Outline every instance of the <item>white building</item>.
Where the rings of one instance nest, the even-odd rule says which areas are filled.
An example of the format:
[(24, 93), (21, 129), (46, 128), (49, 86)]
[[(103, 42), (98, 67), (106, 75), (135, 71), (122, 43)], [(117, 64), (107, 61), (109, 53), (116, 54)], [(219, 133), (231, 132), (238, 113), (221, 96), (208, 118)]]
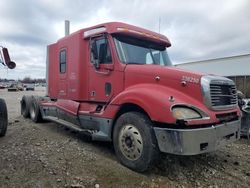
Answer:
[(233, 80), (234, 80), (237, 86), (238, 90), (241, 90), (246, 96), (250, 98), (250, 54), (244, 54), (246, 55), (241, 55), (228, 57), (220, 58), (205, 60), (201, 61), (191, 62), (175, 65), (176, 66), (180, 68), (207, 73), (219, 75), (228, 77)]

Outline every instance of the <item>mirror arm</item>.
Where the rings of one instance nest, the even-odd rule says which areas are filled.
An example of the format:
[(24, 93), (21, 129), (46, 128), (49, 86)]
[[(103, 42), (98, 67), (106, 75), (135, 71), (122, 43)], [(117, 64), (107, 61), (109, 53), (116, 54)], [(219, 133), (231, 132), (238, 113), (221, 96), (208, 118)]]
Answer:
[(95, 69), (99, 69), (100, 68), (100, 64), (98, 59), (94, 59), (94, 61), (93, 66), (94, 64)]

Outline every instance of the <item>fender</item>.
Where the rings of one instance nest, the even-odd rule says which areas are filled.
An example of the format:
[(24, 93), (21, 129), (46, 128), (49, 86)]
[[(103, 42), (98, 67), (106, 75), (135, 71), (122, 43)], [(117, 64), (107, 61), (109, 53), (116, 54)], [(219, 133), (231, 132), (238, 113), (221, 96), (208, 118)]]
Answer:
[[(135, 104), (143, 108), (145, 112), (149, 115), (152, 121), (162, 122), (167, 123), (175, 123), (176, 119), (172, 116), (171, 107), (176, 104), (183, 104), (192, 105), (200, 108), (204, 111), (207, 107), (194, 98), (191, 97), (172, 88), (167, 87), (162, 85), (152, 84), (138, 84), (127, 88), (113, 99), (110, 104), (113, 105), (118, 105), (120, 106), (124, 104), (129, 103)], [(209, 110), (206, 110), (205, 113), (209, 114)]]

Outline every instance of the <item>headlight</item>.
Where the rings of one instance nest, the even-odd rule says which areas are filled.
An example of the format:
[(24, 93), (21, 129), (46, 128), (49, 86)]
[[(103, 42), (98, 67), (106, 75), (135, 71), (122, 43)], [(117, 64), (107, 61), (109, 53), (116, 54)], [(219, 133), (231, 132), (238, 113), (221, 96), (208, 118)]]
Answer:
[(202, 118), (202, 116), (196, 111), (190, 108), (186, 107), (182, 107), (178, 106), (179, 107), (173, 107), (172, 110), (173, 115), (176, 119), (180, 120), (191, 119), (195, 119)]

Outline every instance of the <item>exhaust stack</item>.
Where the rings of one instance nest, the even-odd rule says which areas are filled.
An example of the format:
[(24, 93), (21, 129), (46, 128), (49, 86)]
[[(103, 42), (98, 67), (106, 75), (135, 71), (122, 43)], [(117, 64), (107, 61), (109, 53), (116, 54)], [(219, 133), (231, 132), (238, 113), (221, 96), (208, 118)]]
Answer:
[(65, 36), (68, 36), (70, 33), (70, 21), (69, 20), (65, 20)]

